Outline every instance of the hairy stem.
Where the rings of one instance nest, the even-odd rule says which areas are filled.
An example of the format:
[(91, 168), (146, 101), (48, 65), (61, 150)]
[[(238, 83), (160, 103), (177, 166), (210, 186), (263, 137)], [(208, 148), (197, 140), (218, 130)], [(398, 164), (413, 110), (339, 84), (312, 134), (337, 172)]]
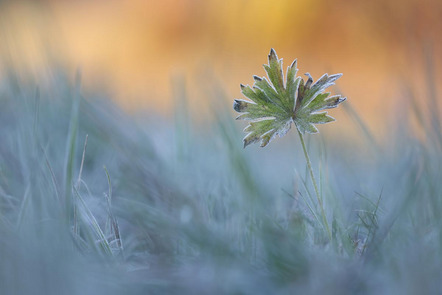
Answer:
[(330, 239), (331, 240), (332, 239), (332, 235), (328, 224), (323, 205), (323, 202), (321, 196), (319, 192), (318, 187), (312, 168), (311, 162), (306, 147), (302, 133), (298, 130), (298, 132), (303, 149), (307, 164), (313, 184), (317, 198), (318, 203), (320, 207), (322, 219), (324, 224), (323, 225), (325, 228), (327, 232)]

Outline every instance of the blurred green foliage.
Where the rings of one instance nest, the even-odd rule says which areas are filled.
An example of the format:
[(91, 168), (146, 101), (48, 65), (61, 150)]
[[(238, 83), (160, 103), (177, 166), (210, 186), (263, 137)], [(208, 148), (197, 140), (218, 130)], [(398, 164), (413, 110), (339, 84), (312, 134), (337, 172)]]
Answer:
[[(48, 83), (40, 87), (10, 71), (0, 82), (0, 294), (161, 294), (165, 293), (290, 294), (434, 294), (440, 291), (442, 240), (442, 191), (440, 179), (442, 165), (439, 117), (428, 120), (422, 115), (422, 129), (428, 141), (417, 139), (407, 130), (408, 121), (401, 120), (390, 127), (389, 140), (372, 149), (375, 144), (365, 129), (359, 133), (365, 138), (366, 146), (341, 138), (337, 140), (307, 137), (313, 164), (317, 169), (327, 217), (332, 225), (333, 240), (329, 241), (314, 215), (315, 207), (299, 142), (291, 135), (265, 150), (256, 148), (245, 153), (240, 143), (240, 125), (232, 119), (231, 106), (221, 87), (211, 80), (206, 91), (213, 98), (212, 119), (198, 128), (187, 106), (184, 83), (175, 83), (177, 97), (175, 123), (147, 111), (131, 117), (118, 109), (101, 93), (82, 94), (80, 78), (71, 84), (63, 71), (55, 71)], [(418, 106), (405, 110), (409, 116), (419, 116), (423, 104), (439, 97), (414, 99), (411, 88), (403, 97)], [(354, 111), (349, 114), (362, 126), (362, 122)]]

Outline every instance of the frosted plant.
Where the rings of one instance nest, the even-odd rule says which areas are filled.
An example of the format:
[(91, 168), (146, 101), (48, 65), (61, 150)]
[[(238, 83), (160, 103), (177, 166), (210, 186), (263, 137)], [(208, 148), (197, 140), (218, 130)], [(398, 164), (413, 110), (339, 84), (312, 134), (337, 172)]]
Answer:
[(235, 99), (233, 109), (241, 114), (236, 119), (250, 120), (249, 124), (244, 130), (247, 134), (243, 139), (244, 147), (252, 143), (260, 141), (261, 147), (265, 146), (277, 135), (284, 136), (290, 128), (293, 121), (300, 133), (317, 133), (318, 131), (314, 124), (322, 124), (334, 121), (334, 118), (321, 111), (327, 109), (336, 107), (346, 99), (338, 95), (330, 96), (330, 93), (322, 93), (326, 88), (332, 85), (342, 74), (329, 75), (325, 74), (314, 83), (312, 77), (307, 73), (308, 79), (306, 83), (301, 77), (297, 77), (297, 59), (288, 67), (285, 82), (282, 67), (282, 59), (278, 59), (275, 51), (271, 49), (268, 59), (270, 64), (264, 66), (269, 79), (254, 76), (255, 83), (253, 87), (241, 85), (242, 94), (251, 100)]
[(297, 59), (288, 67), (285, 82), (282, 67), (282, 59), (278, 59), (275, 51), (271, 49), (268, 59), (269, 64), (264, 66), (269, 78), (254, 76), (255, 83), (253, 87), (241, 85), (242, 94), (251, 100), (234, 99), (233, 109), (241, 114), (236, 118), (251, 121), (244, 130), (248, 134), (243, 138), (244, 147), (256, 142), (260, 142), (261, 148), (265, 146), (278, 135), (281, 137), (287, 134), (293, 122), (297, 128), (321, 212), (323, 225), (331, 240), (332, 236), (324, 210), (322, 197), (319, 192), (303, 137), (304, 133), (318, 133), (315, 124), (324, 124), (336, 120), (327, 114), (326, 109), (335, 108), (346, 99), (337, 94), (332, 96), (327, 92), (322, 92), (328, 87), (334, 85), (334, 83), (342, 74), (329, 75), (325, 74), (314, 83), (310, 74), (305, 74), (308, 78), (306, 82), (301, 77), (297, 77)]

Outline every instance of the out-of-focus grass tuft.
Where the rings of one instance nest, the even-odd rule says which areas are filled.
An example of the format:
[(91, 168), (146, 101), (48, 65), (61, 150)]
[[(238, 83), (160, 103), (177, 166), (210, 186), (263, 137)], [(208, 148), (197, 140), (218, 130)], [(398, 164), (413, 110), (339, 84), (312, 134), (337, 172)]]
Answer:
[[(106, 100), (92, 95), (82, 96), (80, 77), (73, 84), (62, 75), (54, 74), (52, 82), (43, 87), (18, 79), (11, 70), (0, 83), (0, 294), (161, 294), (166, 293), (311, 294), (389, 294), (438, 293), (442, 271), (442, 191), (440, 179), (442, 162), (439, 113), (432, 110), (429, 121), (424, 118), (425, 109), (415, 107), (405, 110), (411, 116), (416, 116), (427, 141), (419, 139), (407, 132), (392, 133), (387, 142), (374, 144), (372, 135), (353, 109), (349, 112), (367, 145), (373, 144), (374, 148), (365, 148), (344, 139), (333, 141), (310, 137), (307, 141), (318, 176), (333, 239), (329, 242), (318, 220), (301, 148), (297, 140), (290, 136), (265, 150), (256, 148), (245, 153), (242, 148), (240, 126), (233, 120), (229, 100), (215, 84), (207, 92), (213, 99), (211, 120), (197, 126), (187, 105), (184, 83), (175, 83), (176, 105), (175, 123), (149, 113), (130, 117)], [(414, 98), (411, 88), (403, 96), (420, 107), (425, 98)], [(392, 130), (407, 128), (407, 121), (401, 120)], [(440, 98), (433, 88), (431, 100)]]

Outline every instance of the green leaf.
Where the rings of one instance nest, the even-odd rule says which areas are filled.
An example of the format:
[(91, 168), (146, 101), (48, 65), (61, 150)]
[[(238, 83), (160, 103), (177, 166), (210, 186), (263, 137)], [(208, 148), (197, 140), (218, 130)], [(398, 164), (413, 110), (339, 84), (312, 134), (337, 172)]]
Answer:
[(329, 97), (330, 93), (321, 93), (328, 87), (332, 85), (343, 74), (338, 74), (329, 76), (326, 74), (313, 84), (313, 80), (309, 73), (307, 82), (297, 76), (297, 59), (288, 67), (285, 82), (282, 67), (282, 59), (278, 59), (276, 52), (272, 48), (268, 56), (268, 65), (264, 65), (268, 78), (255, 76), (253, 87), (241, 85), (242, 94), (251, 101), (240, 99), (234, 99), (233, 109), (241, 114), (236, 118), (251, 121), (244, 130), (247, 134), (243, 139), (244, 147), (252, 143), (259, 142), (262, 148), (277, 136), (283, 137), (291, 127), (293, 121), (300, 132), (318, 133), (318, 129), (313, 124), (322, 124), (334, 121), (326, 112), (316, 113), (322, 110), (335, 107), (345, 99), (338, 95)]
[(317, 113), (317, 112), (322, 110), (336, 107), (342, 102), (346, 100), (346, 98), (342, 98), (340, 95), (336, 95), (329, 97), (330, 93), (321, 93), (328, 87), (334, 85), (336, 80), (342, 76), (342, 74), (337, 74), (329, 76), (325, 74), (313, 84), (313, 79), (309, 73), (305, 73), (308, 79), (304, 86), (303, 80), (302, 80), (298, 90), (298, 96), (293, 119), (298, 129), (302, 133), (318, 133), (317, 128), (312, 124), (323, 124), (335, 121), (335, 119), (327, 114), (327, 112)]

